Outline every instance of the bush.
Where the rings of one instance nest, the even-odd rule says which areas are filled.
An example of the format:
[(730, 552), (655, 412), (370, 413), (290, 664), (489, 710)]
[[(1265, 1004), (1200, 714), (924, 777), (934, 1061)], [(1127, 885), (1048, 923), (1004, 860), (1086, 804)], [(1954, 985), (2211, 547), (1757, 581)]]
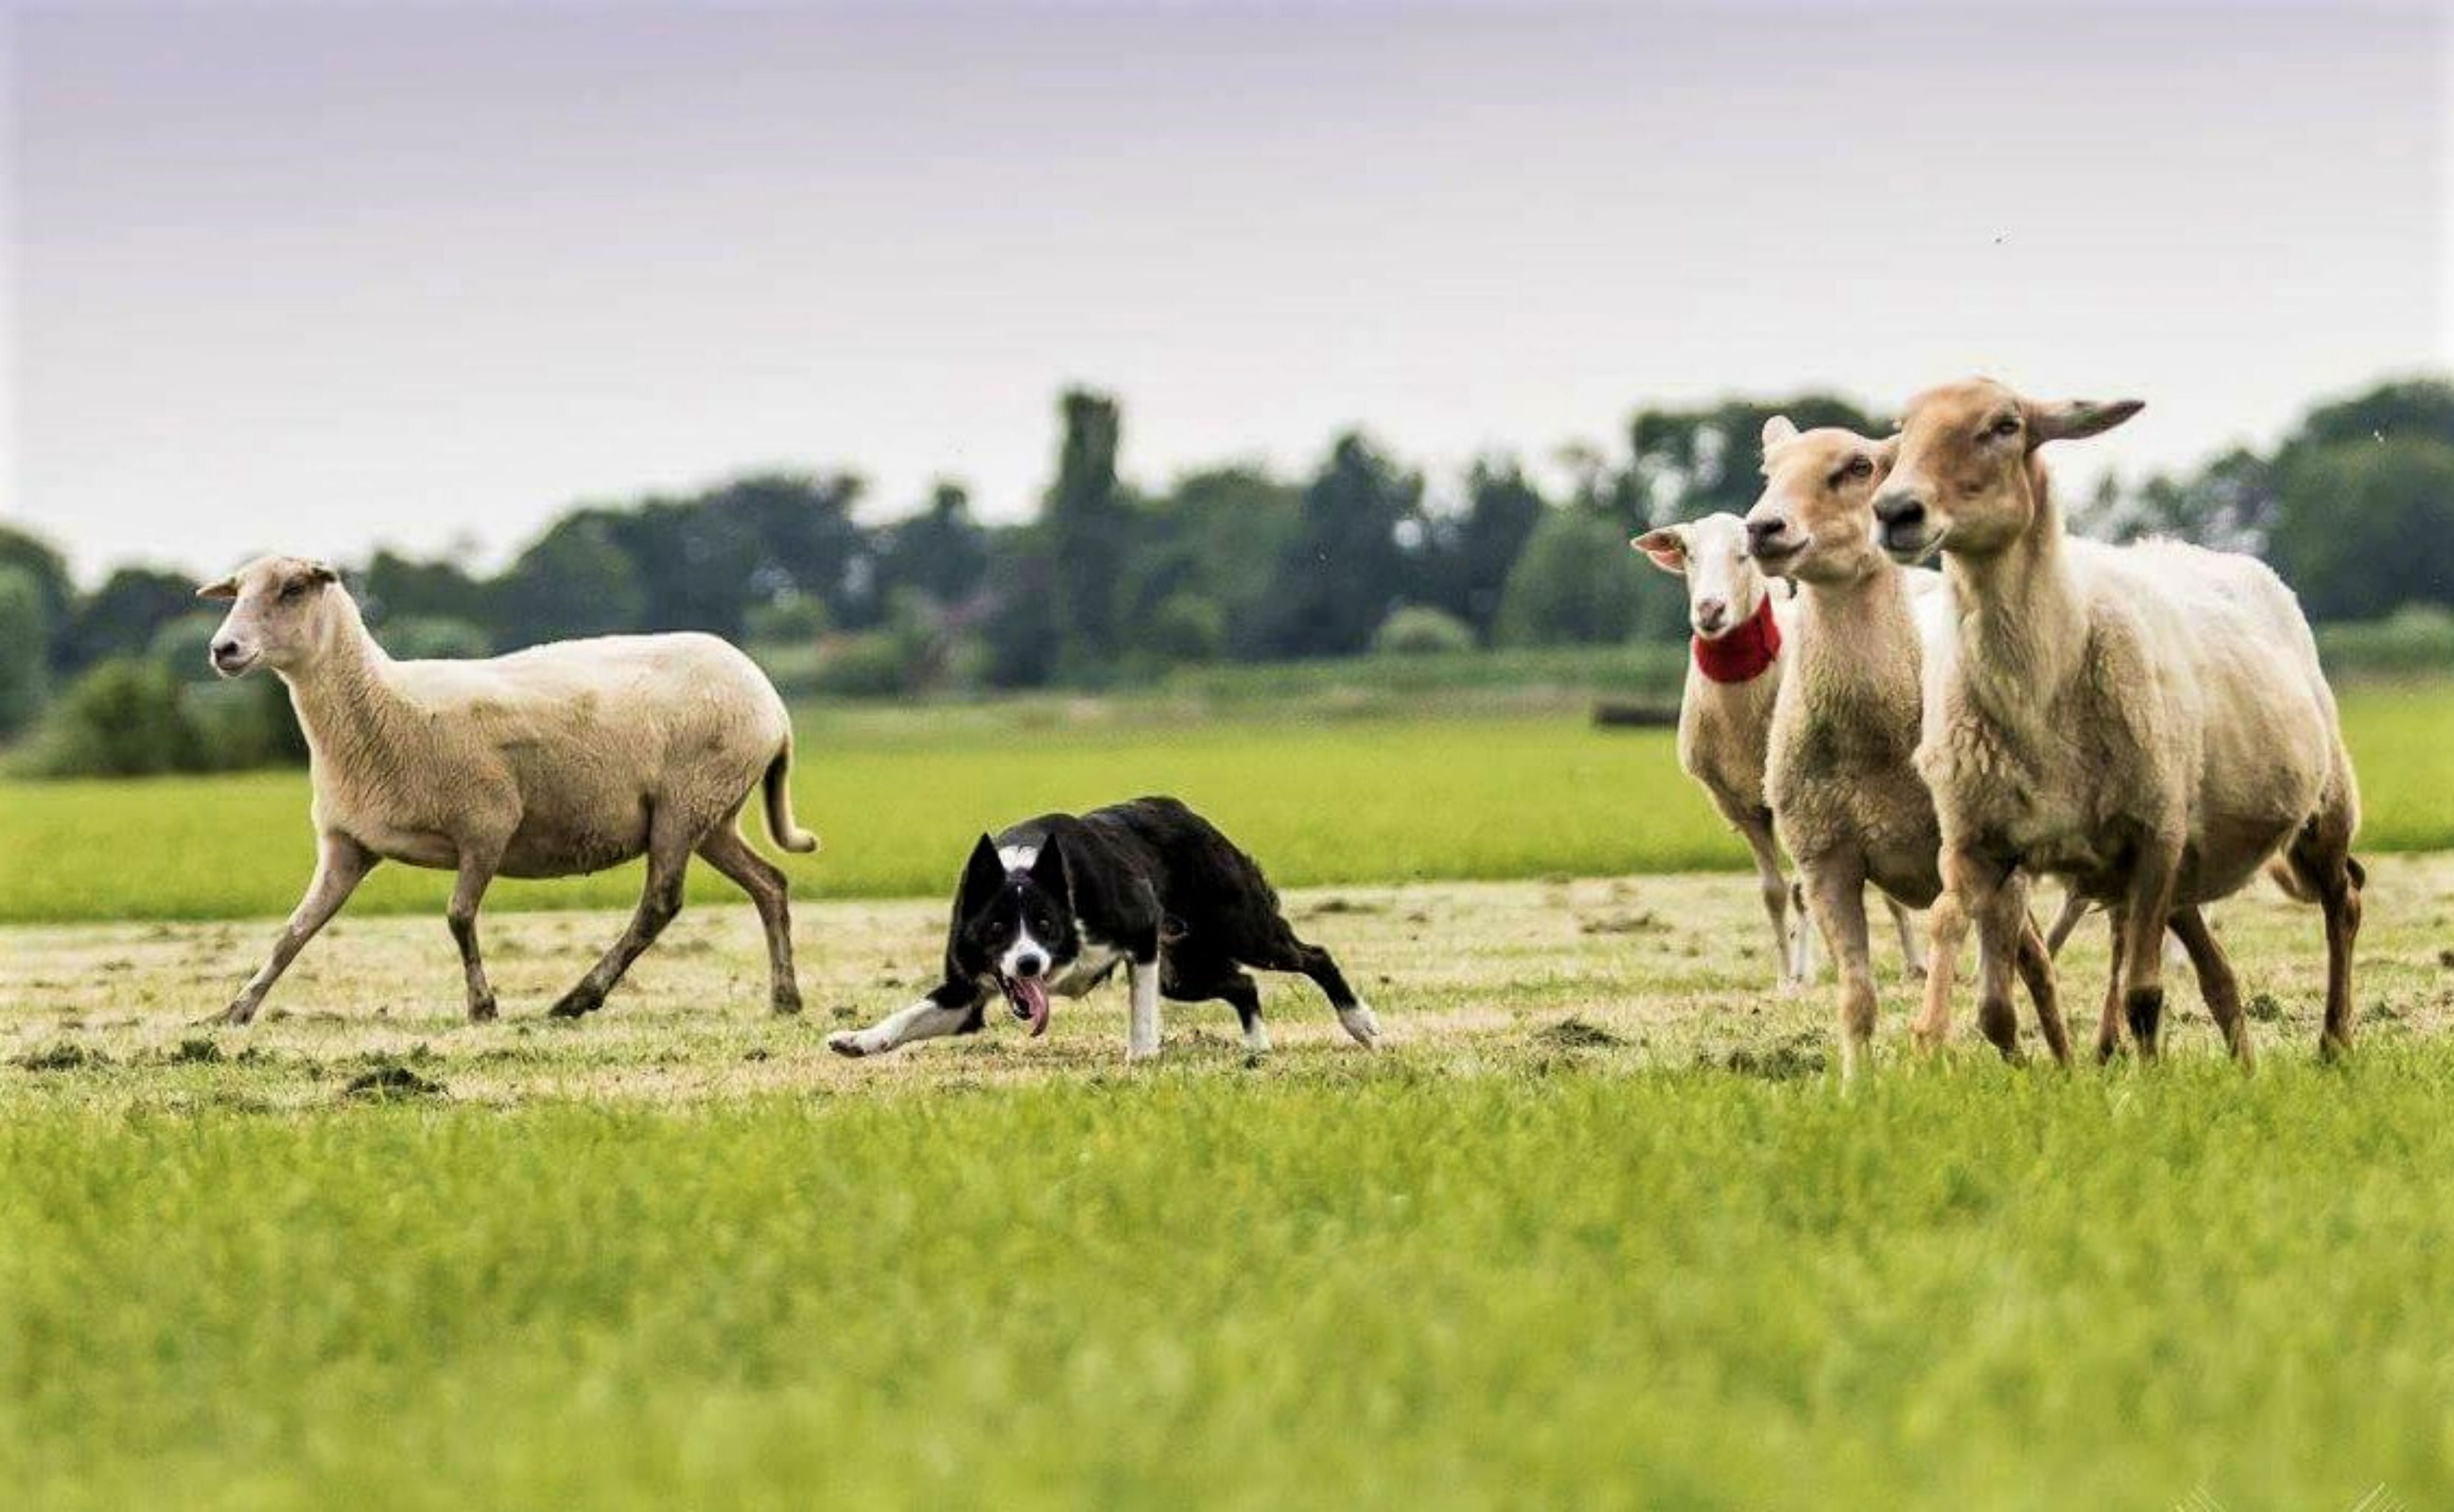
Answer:
[(1372, 649), (1376, 654), (1402, 655), (1429, 655), (1473, 652), (1478, 644), (1473, 631), (1464, 621), (1438, 609), (1408, 604), (1394, 611), (1373, 635)]
[(35, 775), (52, 776), (121, 776), (200, 770), (204, 764), (205, 747), (186, 708), (179, 680), (163, 665), (149, 658), (123, 657), (107, 660), (91, 669), (52, 706), (34, 743), (29, 764)]
[(777, 602), (754, 604), (746, 610), (743, 620), (745, 640), (759, 644), (797, 644), (815, 640), (831, 629), (831, 618), (824, 601), (815, 595), (801, 595)]
[(456, 617), (433, 615), (405, 615), (375, 628), (372, 633), (388, 654), (397, 659), (472, 659), (487, 657), (494, 653), (489, 633), (475, 623)]
[(211, 637), (224, 616), (219, 614), (201, 612), (182, 615), (164, 624), (153, 633), (147, 649), (146, 657), (164, 666), (182, 682), (209, 682), (215, 678), (208, 656)]
[(2454, 666), (2454, 612), (2434, 604), (2407, 604), (2383, 620), (2321, 625), (2315, 630), (2319, 652), (2329, 675), (2340, 677), (2365, 675), (2441, 675)]
[(204, 770), (233, 771), (305, 764), (310, 755), (285, 684), (268, 673), (258, 673), (240, 679), (190, 684), (185, 693), (185, 709), (201, 745), (197, 765)]
[(833, 643), (808, 683), (815, 693), (841, 697), (884, 697), (907, 691), (911, 670), (907, 648), (902, 638), (891, 632), (873, 632), (840, 637)]
[(1209, 662), (1217, 659), (1226, 640), (1226, 614), (1216, 601), (1193, 592), (1176, 592), (1160, 602), (1136, 638), (1146, 653), (1165, 665)]
[(1641, 621), (1643, 591), (1636, 562), (1617, 526), (1596, 514), (1576, 509), (1554, 513), (1538, 527), (1506, 579), (1497, 629), (1499, 643), (1511, 646), (1612, 643), (1628, 639)]
[(50, 626), (42, 584), (27, 570), (0, 561), (0, 739), (8, 738), (33, 725), (48, 698)]

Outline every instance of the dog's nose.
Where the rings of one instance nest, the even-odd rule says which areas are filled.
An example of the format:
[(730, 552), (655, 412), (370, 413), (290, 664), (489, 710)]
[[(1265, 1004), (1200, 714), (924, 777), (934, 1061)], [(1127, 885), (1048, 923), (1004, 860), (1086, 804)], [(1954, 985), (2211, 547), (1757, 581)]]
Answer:
[(1719, 631), (1728, 618), (1728, 607), (1725, 600), (1719, 598), (1700, 599), (1695, 607), (1695, 624), (1700, 631), (1709, 634)]
[(1043, 958), (1037, 955), (1025, 955), (1017, 958), (1016, 965), (1016, 976), (1025, 978), (1036, 978), (1045, 968), (1046, 963)]
[(1760, 552), (1767, 545), (1780, 539), (1788, 530), (1788, 521), (1782, 517), (1773, 517), (1748, 520), (1745, 527), (1750, 552)]

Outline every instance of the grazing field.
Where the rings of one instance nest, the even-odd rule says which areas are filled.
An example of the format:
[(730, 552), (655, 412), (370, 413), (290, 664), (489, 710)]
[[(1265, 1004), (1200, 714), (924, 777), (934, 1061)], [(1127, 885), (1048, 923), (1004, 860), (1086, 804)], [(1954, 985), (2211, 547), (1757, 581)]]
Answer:
[[(1676, 767), (1670, 732), (1601, 732), (1574, 713), (1296, 720), (1251, 713), (1186, 722), (1163, 707), (1042, 704), (835, 713), (804, 717), (795, 789), (799, 817), (826, 839), (822, 855), (785, 863), (804, 897), (906, 897), (947, 891), (976, 834), (1050, 808), (1078, 809), (1151, 791), (1176, 792), (1213, 816), (1287, 885), (1619, 874), (1742, 867), (1746, 854)], [(296, 901), (313, 860), (303, 772), (116, 783), (0, 784), (0, 922), (279, 917)], [(2363, 852), (2454, 848), (2454, 684), (2362, 687), (2345, 696), (2346, 721), (2367, 798)], [(578, 881), (496, 884), (489, 909), (610, 906), (636, 900), (637, 873), (627, 869)], [(441, 912), (450, 877), (388, 866), (369, 880), (351, 913)], [(694, 899), (740, 898), (704, 866), (694, 868)]]
[[(2219, 911), (2250, 995), (2262, 1070), (2235, 1074), (2186, 990), (2161, 1068), (2008, 1069), (1966, 1042), (1929, 1062), (1903, 1054), (1906, 994), (1890, 953), (1878, 1079), (1844, 1097), (1826, 1066), (1826, 998), (1770, 994), (1749, 882), (1726, 876), (1332, 888), (1290, 897), (1300, 928), (1337, 949), (1390, 1030), (1384, 1053), (1354, 1051), (1300, 984), (1269, 984), (1278, 1052), (1249, 1064), (1224, 1007), (1170, 1008), (1167, 1060), (1124, 1068), (1121, 993), (1064, 1004), (1040, 1042), (1011, 1027), (856, 1064), (824, 1053), (822, 1032), (901, 1004), (936, 954), (939, 901), (825, 901), (801, 912), (808, 1018), (767, 1018), (759, 945), (746, 908), (688, 912), (601, 1015), (573, 1027), (536, 1015), (619, 924), (614, 913), (504, 916), (493, 928), (504, 1021), (464, 1026), (451, 946), (438, 919), (345, 917), (299, 964), (252, 1031), (191, 1028), (254, 961), (261, 927), (213, 922), (0, 929), (0, 1482), (11, 1505), (56, 1507), (1072, 1505), (2286, 1508), (2454, 1504), (2454, 857), (2385, 857), (2373, 866), (2359, 1057), (2342, 1071), (2313, 1063), (2322, 961), (2315, 917), (2263, 891)], [(2084, 1005), (2102, 979), (2102, 931), (2086, 929), (2064, 960), (2069, 994)]]

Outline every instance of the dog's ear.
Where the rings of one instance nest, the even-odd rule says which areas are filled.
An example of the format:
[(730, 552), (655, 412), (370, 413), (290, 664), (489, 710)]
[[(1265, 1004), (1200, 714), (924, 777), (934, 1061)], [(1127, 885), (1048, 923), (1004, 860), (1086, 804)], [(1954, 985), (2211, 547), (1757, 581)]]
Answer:
[(958, 900), (968, 900), (992, 895), (1004, 885), (1006, 873), (995, 840), (984, 833), (979, 838), (968, 860), (958, 894)]
[(1042, 845), (1032, 865), (1030, 875), (1034, 884), (1059, 899), (1070, 898), (1070, 880), (1061, 844), (1056, 836), (1051, 834)]

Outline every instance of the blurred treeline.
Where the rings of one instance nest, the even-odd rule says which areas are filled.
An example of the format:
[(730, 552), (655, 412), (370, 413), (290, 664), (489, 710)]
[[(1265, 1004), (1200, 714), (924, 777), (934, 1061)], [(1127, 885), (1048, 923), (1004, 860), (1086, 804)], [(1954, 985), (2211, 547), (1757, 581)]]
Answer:
[[(1195, 471), (1156, 491), (1117, 474), (1123, 415), (1114, 397), (1077, 390), (1060, 398), (1054, 476), (1031, 519), (991, 525), (951, 481), (897, 517), (867, 523), (863, 480), (846, 472), (749, 475), (692, 494), (582, 505), (560, 517), (497, 574), (380, 551), (347, 575), (378, 636), (395, 655), (479, 655), (550, 639), (629, 631), (703, 629), (749, 645), (792, 695), (888, 696), (1040, 687), (1121, 688), (1202, 665), (1383, 655), (1468, 655), (1487, 648), (1674, 642), (1684, 635), (1684, 599), (1625, 548), (1626, 536), (1654, 523), (1747, 508), (1758, 493), (1758, 434), (1770, 414), (1881, 433), (1889, 419), (1824, 393), (1637, 412), (1616, 449), (1563, 453), (1548, 488), (1510, 456), (1491, 456), (1436, 480), (1358, 433), (1338, 436), (1306, 477), (1237, 464)], [(2266, 556), (2297, 589), (2316, 620), (2381, 625), (2326, 634), (2335, 653), (2421, 668), (2454, 664), (2454, 382), (2397, 381), (2316, 406), (2271, 452), (2231, 451), (2196, 470), (2064, 497), (2076, 529), (2117, 539), (2162, 533)], [(297, 757), (301, 749), (273, 679), (211, 688), (202, 651), (213, 616), (191, 596), (200, 566), (220, 573), (248, 552), (306, 542), (233, 543), (230, 560), (179, 568), (125, 565), (83, 594), (45, 542), (0, 527), (0, 740), (23, 734), (58, 704), (29, 762), (39, 769), (109, 773), (251, 765)]]

